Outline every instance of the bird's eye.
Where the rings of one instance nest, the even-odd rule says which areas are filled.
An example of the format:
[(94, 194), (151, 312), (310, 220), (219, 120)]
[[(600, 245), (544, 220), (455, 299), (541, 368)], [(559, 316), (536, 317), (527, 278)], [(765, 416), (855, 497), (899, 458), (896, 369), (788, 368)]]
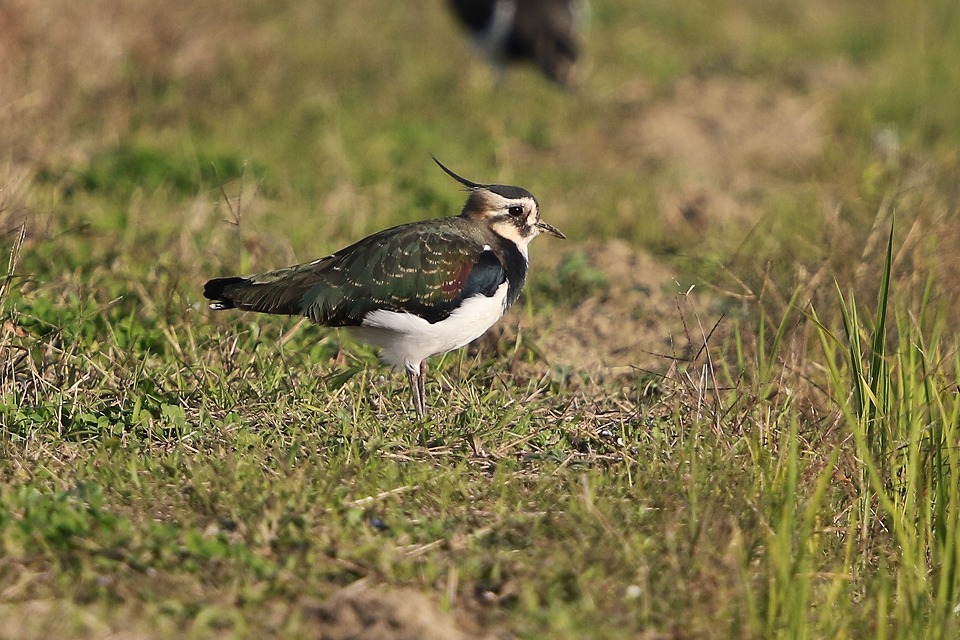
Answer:
[(523, 207), (519, 205), (511, 205), (508, 209), (508, 213), (512, 216), (519, 217), (523, 215)]

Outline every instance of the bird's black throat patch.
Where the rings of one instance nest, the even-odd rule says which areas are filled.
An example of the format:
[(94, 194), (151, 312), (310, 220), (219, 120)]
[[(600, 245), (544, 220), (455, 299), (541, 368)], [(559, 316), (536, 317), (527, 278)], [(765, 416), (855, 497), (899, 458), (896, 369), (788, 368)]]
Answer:
[(513, 305), (519, 297), (525, 282), (528, 266), (528, 261), (515, 243), (505, 239), (501, 239), (499, 257), (506, 273), (508, 284), (507, 297), (505, 301), (505, 310)]

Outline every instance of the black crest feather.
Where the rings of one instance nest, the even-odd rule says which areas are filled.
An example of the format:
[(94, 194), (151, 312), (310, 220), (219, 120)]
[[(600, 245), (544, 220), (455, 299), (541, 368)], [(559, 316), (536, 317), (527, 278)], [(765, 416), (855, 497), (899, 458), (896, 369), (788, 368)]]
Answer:
[(486, 187), (484, 185), (470, 181), (458, 175), (441, 163), (436, 157), (431, 154), (431, 157), (434, 161), (444, 172), (469, 189), (478, 189)]

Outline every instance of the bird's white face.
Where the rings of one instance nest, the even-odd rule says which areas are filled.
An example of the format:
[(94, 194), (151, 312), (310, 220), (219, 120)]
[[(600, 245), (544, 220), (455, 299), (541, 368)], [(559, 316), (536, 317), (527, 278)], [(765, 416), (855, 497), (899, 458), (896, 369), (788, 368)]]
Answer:
[(526, 245), (534, 237), (540, 233), (540, 229), (536, 226), (539, 219), (539, 210), (538, 203), (532, 197), (506, 198), (494, 193), (489, 193), (488, 200), (490, 207), (487, 219), (491, 229), (499, 235), (519, 245)]
[(534, 197), (528, 194), (508, 195), (487, 189), (475, 191), (474, 195), (480, 202), (475, 214), (486, 221), (492, 231), (502, 237), (513, 242), (524, 251), (531, 240), (542, 232), (546, 232), (560, 238), (565, 236), (554, 227), (541, 221), (538, 203)]

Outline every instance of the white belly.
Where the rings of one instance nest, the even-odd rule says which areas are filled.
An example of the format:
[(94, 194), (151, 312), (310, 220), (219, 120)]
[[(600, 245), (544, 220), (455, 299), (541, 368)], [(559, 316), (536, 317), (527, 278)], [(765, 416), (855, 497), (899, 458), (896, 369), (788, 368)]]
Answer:
[(382, 348), (381, 358), (387, 363), (413, 371), (418, 371), (420, 362), (430, 356), (450, 351), (464, 346), (481, 335), (501, 318), (505, 310), (508, 282), (503, 282), (491, 297), (479, 294), (468, 299), (446, 319), (432, 324), (426, 320), (412, 314), (381, 310), (368, 313), (360, 327), (350, 327), (351, 333), (358, 339)]

